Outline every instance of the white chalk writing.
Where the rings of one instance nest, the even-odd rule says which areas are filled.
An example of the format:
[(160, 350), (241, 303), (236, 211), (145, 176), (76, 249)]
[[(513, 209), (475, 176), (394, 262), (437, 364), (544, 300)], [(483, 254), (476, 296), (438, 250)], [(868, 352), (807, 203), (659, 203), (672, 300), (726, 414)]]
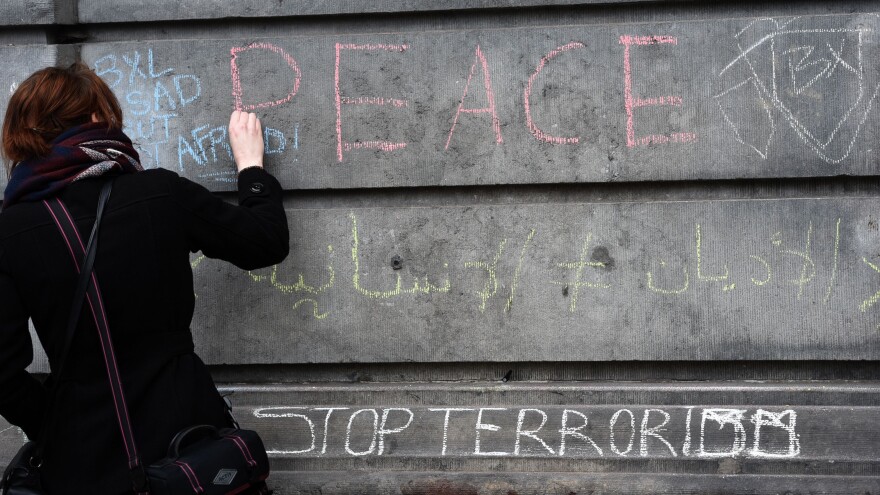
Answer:
[(360, 408), (334, 407), (272, 406), (253, 409), (254, 426), (285, 432), (266, 445), (272, 456), (350, 456), (355, 457), (409, 455), (517, 457), (638, 457), (747, 458), (794, 458), (801, 455), (801, 439), (797, 429), (797, 412), (792, 409), (768, 409), (673, 407), (583, 408), (549, 407), (366, 407)]

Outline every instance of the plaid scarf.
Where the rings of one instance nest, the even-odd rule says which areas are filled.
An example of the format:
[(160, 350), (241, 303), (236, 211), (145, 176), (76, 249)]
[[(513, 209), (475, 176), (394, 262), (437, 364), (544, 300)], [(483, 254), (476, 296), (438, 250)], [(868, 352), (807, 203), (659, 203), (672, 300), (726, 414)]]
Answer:
[(115, 129), (108, 130), (106, 123), (87, 123), (67, 130), (53, 141), (50, 153), (45, 157), (31, 159), (18, 163), (14, 168), (4, 193), (3, 210), (19, 202), (40, 200), (55, 196), (70, 183), (81, 179), (98, 176), (109, 172), (120, 173), (130, 173), (144, 170), (139, 162), (139, 157), (130, 140), (121, 130)]

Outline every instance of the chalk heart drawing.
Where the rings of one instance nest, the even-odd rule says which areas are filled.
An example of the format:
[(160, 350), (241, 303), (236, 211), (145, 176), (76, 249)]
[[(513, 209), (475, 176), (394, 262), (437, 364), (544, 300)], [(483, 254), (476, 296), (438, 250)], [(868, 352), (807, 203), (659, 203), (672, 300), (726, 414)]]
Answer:
[(779, 138), (777, 123), (787, 122), (802, 142), (828, 164), (838, 164), (850, 156), (880, 91), (880, 82), (870, 81), (863, 64), (863, 41), (870, 28), (834, 28), (818, 27), (807, 19), (792, 18), (784, 20), (762, 19), (753, 21), (734, 37), (739, 54), (717, 74), (723, 88), (714, 98), (723, 117), (732, 130), (736, 139), (767, 160), (774, 140)]

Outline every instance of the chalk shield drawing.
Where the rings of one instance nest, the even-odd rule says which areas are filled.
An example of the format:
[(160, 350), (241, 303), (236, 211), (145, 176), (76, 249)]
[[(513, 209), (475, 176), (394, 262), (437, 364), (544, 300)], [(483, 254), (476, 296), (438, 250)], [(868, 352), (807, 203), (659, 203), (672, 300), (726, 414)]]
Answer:
[[(784, 19), (759, 19), (752, 21), (736, 34), (733, 40), (739, 53), (717, 73), (717, 84), (721, 89), (713, 94), (715, 103), (736, 140), (765, 159), (770, 158), (774, 145), (805, 145), (828, 164), (838, 164), (850, 157), (857, 144), (880, 91), (880, 83), (870, 70), (871, 61), (865, 57), (864, 48), (867, 40), (874, 32), (873, 27), (849, 23), (839, 27), (827, 26), (823, 18), (795, 18)], [(791, 134), (779, 129), (787, 123), (798, 140), (794, 143), (783, 143)]]

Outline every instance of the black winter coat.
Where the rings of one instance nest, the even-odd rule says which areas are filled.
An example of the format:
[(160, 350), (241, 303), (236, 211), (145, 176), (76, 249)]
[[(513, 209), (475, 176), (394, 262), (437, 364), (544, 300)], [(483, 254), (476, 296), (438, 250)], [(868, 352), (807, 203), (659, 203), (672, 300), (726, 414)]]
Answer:
[[(289, 250), (288, 229), (278, 181), (260, 168), (245, 169), (239, 176), (239, 206), (228, 204), (199, 185), (161, 168), (117, 177), (103, 217), (95, 265), (140, 456), (146, 463), (163, 458), (174, 433), (193, 424), (227, 425), (224, 405), (203, 362), (194, 354), (190, 327), (195, 301), (190, 253), (200, 251), (208, 257), (224, 259), (246, 270), (282, 262)], [(58, 367), (77, 274), (62, 237), (42, 201), (12, 205), (0, 215), (0, 414), (34, 440), (40, 435), (49, 403), (48, 390), (24, 370), (33, 358), (27, 320), (31, 319), (53, 370)], [(115, 494), (130, 490), (131, 484), (95, 325), (84, 310), (58, 390), (55, 425), (49, 429), (42, 473), (46, 488), (52, 495), (66, 493)], [(106, 177), (74, 182), (60, 193), (82, 236), (87, 237), (94, 223), (98, 194)]]

